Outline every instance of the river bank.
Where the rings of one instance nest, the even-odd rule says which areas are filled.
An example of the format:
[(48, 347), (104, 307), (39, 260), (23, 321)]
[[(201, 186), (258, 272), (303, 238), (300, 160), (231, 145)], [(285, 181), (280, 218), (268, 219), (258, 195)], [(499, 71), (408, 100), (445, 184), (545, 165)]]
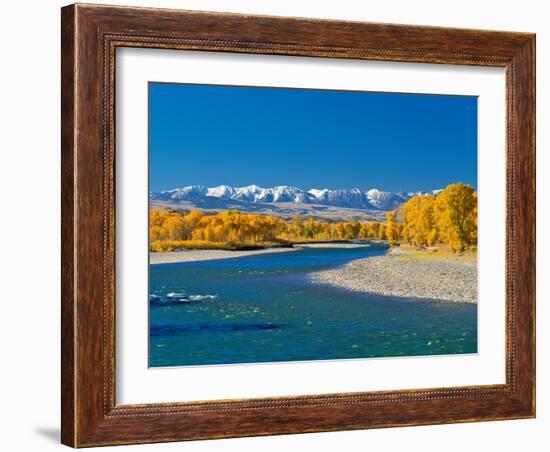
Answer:
[(299, 248), (287, 247), (275, 247), (271, 248), (267, 248), (252, 250), (186, 250), (166, 252), (160, 252), (150, 253), (150, 265), (170, 263), (174, 263), (193, 262), (213, 260), (234, 258), (257, 255), (260, 254), (281, 253), (295, 251)]
[(314, 282), (328, 284), (350, 290), (387, 296), (436, 300), (448, 302), (467, 303), (477, 303), (477, 263), (474, 257), (465, 259), (460, 257), (432, 255), (426, 252), (420, 253), (416, 251), (397, 248), (393, 248), (384, 256), (378, 256), (355, 260), (341, 267), (335, 269), (312, 273), (311, 277)]
[(162, 252), (150, 252), (150, 265), (169, 263), (177, 263), (203, 261), (243, 257), (264, 254), (278, 253), (294, 251), (304, 248), (355, 248), (368, 246), (372, 244), (386, 243), (384, 241), (375, 240), (361, 243), (353, 242), (310, 242), (289, 244), (288, 246), (278, 246), (253, 249), (239, 249), (233, 250), (211, 249), (192, 249)]

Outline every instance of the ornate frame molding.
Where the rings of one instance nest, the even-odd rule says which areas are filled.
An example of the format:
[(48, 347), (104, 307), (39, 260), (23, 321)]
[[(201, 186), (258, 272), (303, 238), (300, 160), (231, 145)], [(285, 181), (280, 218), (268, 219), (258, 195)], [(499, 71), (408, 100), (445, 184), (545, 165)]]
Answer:
[[(535, 408), (535, 37), (531, 34), (330, 21), (84, 5), (77, 4), (62, 8), (62, 396), (62, 442), (73, 447), (259, 435), (534, 417)], [(218, 401), (116, 406), (115, 401), (115, 109), (114, 102), (116, 51), (117, 47), (140, 47), (227, 52), (255, 53), (412, 62), (506, 67), (507, 140), (506, 299), (506, 384), (499, 385)]]

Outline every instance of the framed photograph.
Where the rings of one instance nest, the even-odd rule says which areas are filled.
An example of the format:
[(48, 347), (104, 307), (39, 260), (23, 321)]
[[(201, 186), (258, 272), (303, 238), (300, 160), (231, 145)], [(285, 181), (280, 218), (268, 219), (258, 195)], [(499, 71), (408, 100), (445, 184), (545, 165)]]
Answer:
[(75, 4), (62, 8), (62, 443), (78, 447), (525, 418), (535, 417), (535, 38), (533, 34)]

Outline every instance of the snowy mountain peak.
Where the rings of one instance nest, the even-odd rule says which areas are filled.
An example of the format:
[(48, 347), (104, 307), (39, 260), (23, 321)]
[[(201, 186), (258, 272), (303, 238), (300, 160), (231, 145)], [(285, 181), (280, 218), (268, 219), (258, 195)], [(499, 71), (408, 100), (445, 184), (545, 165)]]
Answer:
[(387, 211), (392, 210), (412, 197), (421, 194), (437, 194), (442, 190), (434, 190), (430, 193), (419, 192), (413, 193), (401, 193), (387, 192), (374, 188), (364, 191), (357, 188), (334, 190), (325, 188), (321, 189), (312, 188), (306, 191), (297, 187), (282, 185), (269, 188), (263, 188), (257, 185), (251, 185), (243, 187), (235, 187), (227, 185), (221, 185), (209, 188), (201, 185), (194, 185), (155, 193), (151, 193), (151, 200), (164, 201), (202, 201), (210, 199), (233, 200), (241, 203), (285, 203), (308, 204), (368, 210), (376, 210)]
[(215, 187), (209, 188), (207, 190), (207, 196), (218, 197), (218, 198), (229, 199), (234, 195), (235, 191), (236, 190), (232, 187), (227, 185), (220, 185)]
[(166, 191), (160, 193), (160, 194), (167, 195), (172, 199), (178, 200), (187, 199), (194, 199), (199, 197), (206, 196), (208, 191), (207, 187), (202, 186), (198, 185), (192, 186), (187, 186)]

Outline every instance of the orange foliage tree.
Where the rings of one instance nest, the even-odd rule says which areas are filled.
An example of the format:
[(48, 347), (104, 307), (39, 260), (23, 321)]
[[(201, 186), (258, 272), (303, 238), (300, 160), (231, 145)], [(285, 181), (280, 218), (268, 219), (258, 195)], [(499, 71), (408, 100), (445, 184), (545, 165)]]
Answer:
[(232, 248), (246, 246), (266, 246), (284, 243), (364, 239), (386, 239), (390, 245), (395, 245), (402, 241), (418, 246), (431, 246), (438, 243), (446, 244), (454, 250), (461, 251), (477, 244), (477, 195), (471, 186), (463, 184), (452, 184), (436, 196), (432, 195), (419, 195), (412, 198), (395, 210), (386, 214), (386, 222), (369, 222), (361, 223), (357, 221), (341, 222), (320, 221), (312, 218), (294, 217), (289, 222), (275, 216), (229, 211), (212, 214), (195, 211), (185, 214), (179, 212), (153, 209), (150, 213), (150, 242), (152, 251), (168, 251), (179, 248)]

